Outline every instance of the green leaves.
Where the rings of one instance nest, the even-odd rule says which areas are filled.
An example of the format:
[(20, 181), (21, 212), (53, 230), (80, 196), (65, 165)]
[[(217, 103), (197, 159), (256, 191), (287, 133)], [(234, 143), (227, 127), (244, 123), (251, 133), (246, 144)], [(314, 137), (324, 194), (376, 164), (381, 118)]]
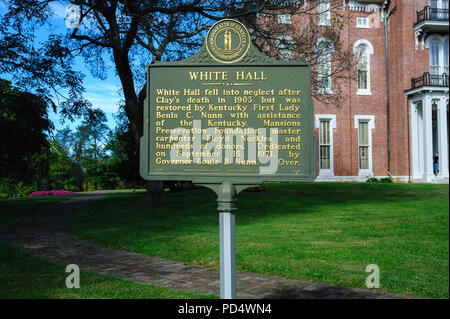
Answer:
[(46, 135), (53, 127), (47, 115), (47, 104), (45, 100), (38, 96), (12, 87), (10, 82), (0, 79), (0, 135), (2, 138), (0, 145), (0, 178), (9, 178), (15, 180), (30, 181), (37, 173), (36, 160), (41, 153), (45, 153), (49, 148)]

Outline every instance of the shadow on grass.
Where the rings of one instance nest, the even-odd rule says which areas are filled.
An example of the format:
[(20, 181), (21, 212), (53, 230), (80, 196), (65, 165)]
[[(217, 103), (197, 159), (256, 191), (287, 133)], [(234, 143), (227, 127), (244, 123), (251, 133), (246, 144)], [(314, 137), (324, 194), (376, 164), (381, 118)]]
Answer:
[[(265, 190), (261, 192), (243, 192), (239, 194), (237, 220), (240, 226), (267, 218), (271, 219), (292, 214), (298, 214), (302, 215), (323, 212), (323, 207), (344, 208), (350, 205), (365, 205), (382, 206), (398, 203), (411, 203), (425, 199), (430, 201), (448, 194), (448, 188), (443, 185), (432, 185), (378, 184), (372, 185), (365, 183), (273, 183), (265, 185)], [(162, 201), (145, 202), (141, 201), (144, 193), (114, 192), (99, 200), (88, 208), (90, 216), (84, 216), (85, 223), (89, 220), (91, 224), (84, 224), (89, 227), (94, 225), (104, 227), (109, 224), (114, 225), (116, 220), (122, 224), (134, 225), (138, 228), (142, 228), (146, 224), (159, 225), (160, 228), (150, 226), (153, 231), (160, 231), (183, 232), (197, 226), (212, 227), (216, 228), (218, 224), (217, 207), (217, 199), (214, 192), (205, 188), (200, 188), (180, 192), (168, 193), (166, 200)], [(427, 195), (424, 199), (424, 191)], [(76, 222), (82, 222), (81, 218)]]

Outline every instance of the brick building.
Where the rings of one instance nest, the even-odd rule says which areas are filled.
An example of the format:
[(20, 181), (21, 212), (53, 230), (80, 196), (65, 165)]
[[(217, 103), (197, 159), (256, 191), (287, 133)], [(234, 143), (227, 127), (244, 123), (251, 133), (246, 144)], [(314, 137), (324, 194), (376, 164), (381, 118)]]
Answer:
[[(340, 35), (345, 45), (352, 46), (357, 63), (353, 70), (355, 79), (346, 84), (343, 93), (344, 102), (340, 108), (331, 108), (315, 101), (315, 134), (319, 142), (319, 170), (317, 180), (343, 181), (366, 180), (370, 175), (378, 178), (391, 176), (395, 181), (430, 182), (448, 182), (448, 147), (449, 51), (449, 0), (341, 0), (342, 4), (332, 10), (339, 10), (350, 19)], [(333, 79), (330, 75), (333, 68), (329, 54), (334, 54), (333, 49), (319, 58), (319, 94), (333, 94)], [(327, 25), (333, 15), (329, 0), (316, 0), (318, 25)], [(288, 14), (280, 13), (278, 24), (293, 24), (297, 21)], [(439, 173), (436, 178), (433, 169), (433, 155), (439, 151)], [(287, 2), (306, 8), (312, 1), (300, 0)], [(282, 52), (281, 58), (286, 58), (286, 52)], [(318, 39), (322, 42), (326, 43), (328, 39)]]

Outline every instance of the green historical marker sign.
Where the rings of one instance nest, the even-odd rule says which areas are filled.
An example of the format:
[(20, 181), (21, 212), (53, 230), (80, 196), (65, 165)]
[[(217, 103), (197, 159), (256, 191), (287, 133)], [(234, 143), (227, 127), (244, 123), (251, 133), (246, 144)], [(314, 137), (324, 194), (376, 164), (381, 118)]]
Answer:
[(186, 60), (169, 63), (158, 63), (147, 66), (147, 96), (144, 106), (144, 133), (141, 139), (140, 174), (145, 180), (190, 180), (197, 184), (211, 188), (218, 194), (218, 210), (220, 214), (221, 294), (221, 298), (234, 298), (236, 294), (235, 277), (235, 242), (234, 235), (237, 194), (244, 189), (268, 181), (289, 181), (304, 182), (315, 180), (317, 168), (317, 149), (313, 131), (313, 106), (310, 89), (310, 65), (296, 61), (276, 61), (262, 55), (252, 44), (248, 31), (240, 22), (230, 19), (224, 19), (212, 26), (199, 53)]
[(198, 183), (213, 183), (224, 182), (253, 184), (268, 181), (313, 181), (316, 176), (316, 156), (313, 132), (313, 107), (310, 91), (310, 66), (296, 61), (289, 62), (272, 60), (259, 53), (252, 45), (246, 28), (237, 21), (227, 19), (215, 24), (209, 31), (204, 46), (198, 54), (184, 61), (148, 65), (147, 77), (147, 97), (144, 107), (144, 133), (141, 143), (141, 176), (148, 180), (191, 180)]

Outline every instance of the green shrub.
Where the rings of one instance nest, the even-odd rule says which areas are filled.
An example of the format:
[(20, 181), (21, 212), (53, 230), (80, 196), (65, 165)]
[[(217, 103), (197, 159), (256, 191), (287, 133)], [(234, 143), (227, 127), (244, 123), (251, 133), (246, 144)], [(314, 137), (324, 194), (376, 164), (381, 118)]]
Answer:
[(388, 178), (383, 178), (379, 180), (381, 181), (379, 182), (384, 183), (393, 183), (392, 179)]
[(14, 194), (14, 188), (10, 179), (6, 178), (1, 178), (0, 181), (0, 193), (4, 194), (6, 198)]
[(22, 196), (22, 197), (26, 197), (35, 190), (34, 187), (34, 186), (27, 185), (22, 182), (19, 182), (17, 185), (16, 189), (16, 193)]

